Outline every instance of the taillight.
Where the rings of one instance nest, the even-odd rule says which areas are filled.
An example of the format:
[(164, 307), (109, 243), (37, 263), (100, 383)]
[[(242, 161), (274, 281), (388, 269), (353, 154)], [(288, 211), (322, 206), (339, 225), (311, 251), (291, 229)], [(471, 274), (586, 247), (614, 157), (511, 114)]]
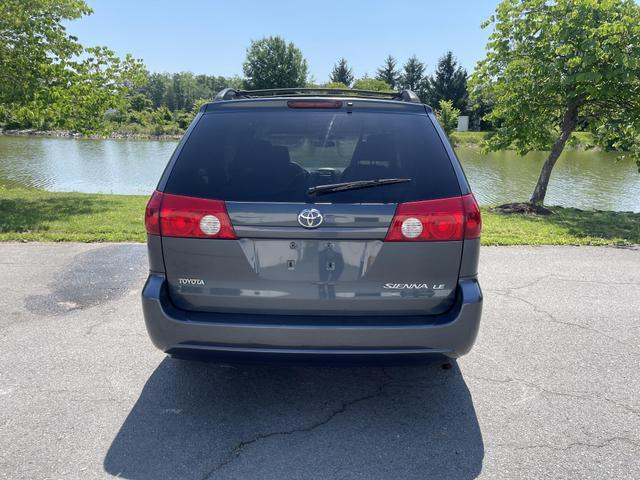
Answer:
[(473, 195), (469, 194), (461, 197), (404, 203), (399, 204), (384, 241), (450, 241), (476, 238), (480, 237), (481, 222), (480, 211)]
[(480, 208), (473, 194), (469, 194), (462, 197), (466, 216), (464, 239), (474, 239), (480, 237), (482, 224)]
[(162, 200), (162, 192), (154, 191), (146, 206), (145, 213), (145, 225), (147, 233), (156, 235), (160, 235), (160, 208)]
[(147, 207), (146, 223), (148, 232), (168, 237), (202, 238), (233, 239), (237, 238), (223, 201), (188, 197), (162, 193), (155, 191)]

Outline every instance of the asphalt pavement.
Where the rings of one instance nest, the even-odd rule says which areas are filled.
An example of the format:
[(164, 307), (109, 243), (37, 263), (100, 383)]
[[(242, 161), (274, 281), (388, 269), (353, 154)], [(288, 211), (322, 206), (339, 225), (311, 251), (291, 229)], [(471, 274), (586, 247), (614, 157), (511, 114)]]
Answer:
[(448, 365), (439, 360), (425, 366), (328, 368), (293, 366), (222, 366), (169, 359), (150, 344), (143, 324), (139, 294), (146, 275), (146, 247), (139, 244), (37, 244), (1, 243), (0, 254), (0, 479), (72, 479), (121, 478), (141, 480), (182, 479), (403, 479), (540, 478), (566, 479), (640, 478), (640, 248), (575, 247), (501, 247), (481, 249), (481, 281), (485, 297), (484, 317), (477, 343), (472, 353)]

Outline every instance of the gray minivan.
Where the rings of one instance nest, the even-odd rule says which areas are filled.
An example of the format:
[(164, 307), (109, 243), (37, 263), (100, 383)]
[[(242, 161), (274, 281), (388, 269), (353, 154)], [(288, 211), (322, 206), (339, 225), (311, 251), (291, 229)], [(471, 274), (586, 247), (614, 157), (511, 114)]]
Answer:
[(431, 109), (409, 91), (394, 93), (351, 90), (289, 89), (243, 91), (225, 89), (210, 103), (203, 106), (175, 150), (145, 211), (150, 271), (142, 295), (144, 317), (151, 340), (160, 349), (177, 358), (203, 356), (232, 361), (249, 358), (416, 359), (435, 354), (457, 357), (470, 351), (478, 331), (482, 307), (482, 295), (477, 276), (481, 224), (480, 211), (457, 158)]

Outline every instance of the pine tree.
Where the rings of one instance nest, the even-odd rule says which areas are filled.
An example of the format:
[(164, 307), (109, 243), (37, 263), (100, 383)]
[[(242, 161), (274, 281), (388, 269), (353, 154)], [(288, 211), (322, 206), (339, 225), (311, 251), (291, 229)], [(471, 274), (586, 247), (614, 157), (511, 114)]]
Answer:
[(354, 76), (351, 69), (348, 66), (346, 59), (342, 58), (334, 65), (332, 72), (330, 76), (330, 83), (341, 83), (349, 87), (354, 80)]
[(385, 60), (382, 66), (377, 71), (375, 79), (382, 81), (394, 89), (397, 87), (398, 81), (399, 73), (396, 68), (397, 61), (392, 55), (388, 55)]
[(400, 75), (399, 82), (401, 89), (406, 89), (411, 90), (416, 93), (422, 102), (426, 103), (426, 93), (428, 86), (428, 78), (425, 74), (426, 65), (422, 62), (419, 61), (417, 57), (414, 55), (409, 58), (403, 67), (403, 71)]
[(427, 103), (433, 106), (439, 105), (441, 100), (448, 100), (452, 102), (454, 107), (463, 112), (467, 111), (468, 105), (467, 78), (467, 72), (463, 68), (459, 66), (451, 51), (450, 51), (440, 58), (434, 75), (429, 78), (426, 91)]

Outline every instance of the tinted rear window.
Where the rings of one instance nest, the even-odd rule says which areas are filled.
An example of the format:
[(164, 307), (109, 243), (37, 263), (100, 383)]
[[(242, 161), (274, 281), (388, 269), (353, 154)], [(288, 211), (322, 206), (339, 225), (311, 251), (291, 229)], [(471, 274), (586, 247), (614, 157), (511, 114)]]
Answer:
[[(184, 146), (170, 175), (165, 189), (167, 193), (231, 201), (365, 203), (392, 203), (460, 196), (460, 189), (451, 163), (433, 125), (427, 116), (414, 114), (305, 110), (288, 109), (205, 114), (198, 123)], [(331, 193), (311, 198), (306, 192), (312, 186), (381, 178), (410, 178), (408, 183)]]

